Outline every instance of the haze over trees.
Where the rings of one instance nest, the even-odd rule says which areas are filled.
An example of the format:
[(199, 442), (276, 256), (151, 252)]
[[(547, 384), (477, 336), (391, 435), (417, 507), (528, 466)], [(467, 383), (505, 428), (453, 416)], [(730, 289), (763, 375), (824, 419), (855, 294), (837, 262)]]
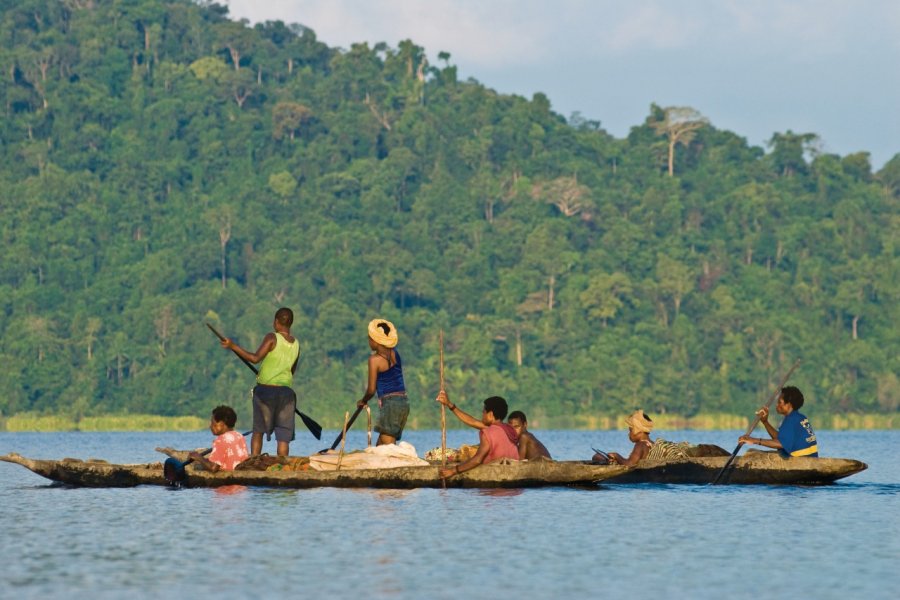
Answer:
[(446, 383), (458, 403), (500, 393), (533, 418), (625, 413), (640, 405), (649, 412), (750, 414), (795, 358), (804, 362), (794, 377), (817, 414), (896, 413), (900, 399), (900, 239), (900, 154), (875, 173), (865, 152), (843, 156), (820, 153), (815, 133), (775, 132), (767, 148), (753, 147), (735, 133), (718, 129), (694, 108), (653, 106), (624, 140), (612, 137), (598, 122), (555, 114), (543, 93), (529, 99), (499, 94), (475, 80), (461, 81), (447, 53), (433, 66), (414, 42), (329, 48), (303, 25), (232, 22), (222, 6), (185, 0), (0, 0), (0, 230), (4, 255), (0, 272), (0, 415), (31, 412), (73, 415), (126, 412), (204, 416), (215, 402), (245, 408), (252, 379), (246, 368), (221, 348), (204, 326), (205, 320), (254, 349), (281, 304), (295, 309), (302, 356), (296, 386), (305, 411), (333, 427), (363, 390), (367, 320), (379, 314), (397, 323), (416, 424), (437, 423), (438, 335), (445, 330)]

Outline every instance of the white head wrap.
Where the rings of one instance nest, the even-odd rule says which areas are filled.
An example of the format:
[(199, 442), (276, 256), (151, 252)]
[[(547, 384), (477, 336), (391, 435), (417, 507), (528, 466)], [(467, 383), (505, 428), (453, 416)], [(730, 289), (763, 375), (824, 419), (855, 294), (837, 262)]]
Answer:
[(631, 430), (632, 429), (638, 433), (650, 433), (653, 428), (653, 423), (644, 413), (642, 409), (638, 409), (627, 418), (626, 422)]
[[(396, 329), (392, 323), (384, 319), (374, 319), (368, 323), (368, 334), (370, 338), (378, 344), (388, 348), (392, 348), (396, 346), (398, 342), (398, 337)], [(383, 329), (378, 326), (382, 324), (386, 325), (389, 333), (385, 334)]]

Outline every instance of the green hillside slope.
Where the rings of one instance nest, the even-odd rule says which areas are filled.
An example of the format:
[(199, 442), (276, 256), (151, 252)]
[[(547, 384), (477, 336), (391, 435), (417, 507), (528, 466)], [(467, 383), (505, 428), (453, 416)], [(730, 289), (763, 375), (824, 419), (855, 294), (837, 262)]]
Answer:
[(447, 387), (457, 402), (469, 403), (501, 393), (533, 420), (559, 423), (645, 408), (650, 414), (751, 413), (795, 358), (804, 361), (792, 382), (805, 390), (809, 414), (896, 413), (900, 399), (900, 239), (900, 154), (874, 174), (866, 153), (841, 156), (819, 153), (815, 134), (775, 133), (768, 148), (755, 147), (691, 109), (655, 106), (624, 140), (612, 137), (598, 123), (556, 115), (543, 93), (529, 99), (498, 94), (476, 80), (460, 81), (449, 57), (433, 66), (414, 42), (329, 48), (304, 26), (234, 23), (221, 6), (177, 0), (0, 0), (0, 231), (4, 256), (0, 265), (0, 415), (32, 412), (72, 418), (114, 413), (205, 416), (216, 402), (247, 407), (252, 376), (204, 327), (205, 320), (254, 349), (281, 304), (295, 309), (302, 356), (295, 385), (306, 412), (334, 427), (364, 390), (367, 320), (382, 315), (398, 325), (415, 426), (437, 424), (438, 332), (444, 330)]

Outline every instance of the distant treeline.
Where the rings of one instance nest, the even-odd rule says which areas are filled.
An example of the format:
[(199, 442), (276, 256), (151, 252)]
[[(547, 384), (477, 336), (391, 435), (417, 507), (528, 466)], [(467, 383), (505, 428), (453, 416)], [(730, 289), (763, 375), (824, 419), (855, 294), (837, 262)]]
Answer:
[(548, 98), (501, 95), (475, 80), (461, 81), (447, 53), (434, 65), (412, 41), (329, 49), (306, 27), (271, 21), (253, 26), (231, 20), (223, 6), (184, 0), (0, 0), (0, 230), (4, 258), (0, 264), (0, 415), (52, 415), (70, 423), (108, 414), (192, 415), (205, 422), (211, 406), (225, 402), (247, 412), (252, 376), (204, 327), (205, 320), (254, 349), (281, 305), (294, 308), (302, 355), (295, 385), (306, 413), (334, 428), (364, 391), (367, 320), (383, 315), (398, 326), (415, 427), (437, 426), (439, 332), (444, 329), (447, 389), (471, 413), (486, 395), (501, 394), (536, 422), (590, 426), (639, 406), (654, 414), (751, 416), (796, 358), (803, 362), (791, 381), (807, 394), (806, 414), (851, 420), (862, 414), (895, 418), (900, 400), (900, 154), (874, 173), (866, 152), (844, 156), (822, 153), (814, 133), (776, 132), (765, 149), (716, 127), (693, 108), (654, 106), (623, 140), (577, 114), (567, 119), (553, 112)]

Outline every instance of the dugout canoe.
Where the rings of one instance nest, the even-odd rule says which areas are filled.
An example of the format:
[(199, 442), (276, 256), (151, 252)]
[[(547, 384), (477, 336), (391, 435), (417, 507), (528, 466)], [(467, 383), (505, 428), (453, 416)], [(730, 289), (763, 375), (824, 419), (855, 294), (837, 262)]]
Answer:
[[(443, 487), (438, 466), (421, 466), (384, 469), (361, 469), (334, 471), (259, 471), (243, 470), (212, 473), (198, 469), (190, 464), (187, 468), (187, 487), (216, 487), (235, 485), (289, 488), (309, 488), (324, 487), (404, 489), (430, 487)], [(481, 466), (446, 480), (446, 487), (473, 488), (516, 488), (571, 485), (591, 485), (626, 472), (630, 467), (614, 466), (598, 467), (582, 461), (511, 461), (505, 464), (495, 463)], [(50, 460), (30, 459), (14, 453), (0, 456), (0, 460), (21, 465), (37, 474), (53, 481), (74, 486), (93, 487), (131, 487), (141, 485), (168, 485), (164, 478), (162, 462), (142, 464), (114, 464), (94, 459), (86, 460), (74, 459)]]
[[(777, 452), (751, 451), (738, 457), (723, 475), (719, 484), (766, 485), (826, 485), (867, 469), (867, 464), (854, 459), (838, 458), (783, 457)], [(730, 457), (720, 457), (701, 457), (648, 461), (641, 461), (630, 471), (604, 479), (604, 483), (621, 484), (655, 483), (660, 484), (711, 484)]]

